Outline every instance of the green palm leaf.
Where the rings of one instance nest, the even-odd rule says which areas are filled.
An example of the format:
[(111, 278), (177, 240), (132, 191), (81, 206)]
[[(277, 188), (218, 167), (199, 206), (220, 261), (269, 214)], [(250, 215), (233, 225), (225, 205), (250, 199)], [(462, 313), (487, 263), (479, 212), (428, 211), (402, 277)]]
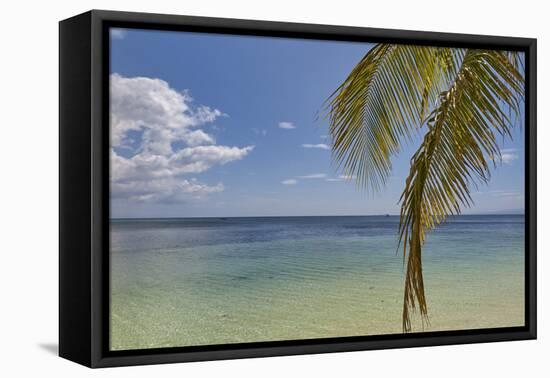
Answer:
[(344, 82), (329, 99), (329, 117), (334, 159), (346, 174), (356, 175), (359, 186), (379, 189), (391, 172), (391, 156), (399, 151), (401, 144), (411, 138), (412, 131), (427, 127), (422, 143), (412, 158), (410, 170), (401, 199), (401, 214), (399, 230), (406, 266), (403, 312), (403, 330), (411, 330), (410, 312), (418, 306), (423, 319), (427, 319), (428, 312), (424, 289), (421, 253), (427, 232), (442, 222), (450, 215), (460, 213), (463, 206), (471, 206), (470, 186), (489, 181), (491, 167), (497, 163), (501, 155), (496, 136), (510, 136), (519, 114), (524, 94), (521, 56), (517, 53), (488, 50), (473, 50), (381, 44), (373, 48), (359, 63)]
[(402, 143), (412, 139), (413, 132), (421, 126), (426, 113), (436, 102), (439, 94), (448, 87), (457, 69), (463, 50), (403, 45), (378, 44), (357, 65), (345, 81), (332, 95), (328, 101), (330, 124), (330, 132), (335, 160), (339, 168), (343, 169), (345, 174), (357, 177), (361, 186), (379, 190), (385, 182), (391, 171), (391, 157), (399, 151)]
[(429, 115), (428, 130), (420, 147), (411, 160), (411, 167), (401, 199), (400, 237), (403, 242), (405, 255), (408, 247), (408, 257), (405, 284), (403, 315), (403, 329), (411, 330), (409, 311), (418, 303), (422, 316), (427, 317), (427, 308), (422, 273), (421, 251), (427, 232), (442, 222), (451, 214), (460, 214), (462, 206), (471, 206), (470, 185), (488, 182), (490, 175), (490, 163), (495, 163), (500, 153), (496, 135), (510, 136), (511, 129), (515, 124), (506, 109), (518, 114), (522, 89), (522, 77), (504, 53), (496, 51), (468, 50), (454, 81), (449, 90), (442, 93), (439, 106)]

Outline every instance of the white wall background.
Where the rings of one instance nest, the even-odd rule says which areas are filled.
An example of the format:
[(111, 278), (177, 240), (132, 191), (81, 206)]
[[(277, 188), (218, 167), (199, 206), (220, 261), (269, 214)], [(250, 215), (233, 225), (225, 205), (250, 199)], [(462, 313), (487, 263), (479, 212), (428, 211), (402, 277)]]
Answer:
[[(550, 180), (546, 170), (550, 161), (550, 153), (546, 148), (550, 138), (544, 114), (547, 97), (544, 92), (549, 88), (550, 23), (544, 1), (524, 0), (464, 0), (448, 2), (440, 0), (328, 1), (268, 0), (264, 1), (224, 0), (107, 0), (60, 2), (18, 0), (2, 2), (0, 42), (0, 157), (2, 184), (0, 188), (1, 255), (0, 276), (0, 375), (7, 377), (42, 375), (75, 377), (86, 376), (127, 377), (168, 376), (257, 377), (323, 376), (454, 377), (497, 377), (549, 376), (550, 327), (543, 317), (549, 313), (548, 289), (550, 270), (549, 259), (546, 255), (550, 242), (548, 235), (550, 204)], [(531, 341), (302, 356), (95, 370), (89, 370), (55, 356), (57, 340), (58, 156), (58, 73), (58, 21), (93, 8), (195, 15), (437, 31), (535, 37), (539, 39), (538, 79), (539, 186), (539, 341)]]

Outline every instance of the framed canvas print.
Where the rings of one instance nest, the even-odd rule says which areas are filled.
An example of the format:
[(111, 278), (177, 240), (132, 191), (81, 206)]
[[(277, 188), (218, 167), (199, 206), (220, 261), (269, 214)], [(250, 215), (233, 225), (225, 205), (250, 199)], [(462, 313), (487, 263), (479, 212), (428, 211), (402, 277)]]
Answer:
[(60, 356), (91, 367), (161, 363), (527, 339), (536, 338), (536, 183), (535, 179), (536, 41), (531, 39), (100, 11), (92, 11), (60, 22)]

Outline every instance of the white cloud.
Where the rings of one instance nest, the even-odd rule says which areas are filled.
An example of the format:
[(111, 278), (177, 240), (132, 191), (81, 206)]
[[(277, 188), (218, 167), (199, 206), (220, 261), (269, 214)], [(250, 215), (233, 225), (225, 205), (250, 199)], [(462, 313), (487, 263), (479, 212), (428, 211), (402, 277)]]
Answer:
[(350, 180), (356, 179), (356, 176), (354, 175), (341, 175), (336, 178), (327, 178), (326, 181), (331, 182), (349, 181)]
[(296, 176), (296, 178), (288, 179), (281, 181), (282, 184), (287, 185), (294, 185), (298, 183), (298, 179), (322, 179), (326, 177), (326, 174), (322, 173), (316, 173), (307, 175), (300, 176)]
[(165, 202), (184, 201), (190, 198), (198, 198), (211, 193), (220, 192), (224, 190), (223, 184), (219, 183), (214, 186), (209, 186), (198, 182), (194, 179), (189, 180), (170, 177), (166, 179), (142, 181), (118, 182), (111, 183), (111, 194), (113, 198), (122, 198), (130, 200), (149, 202)]
[(259, 135), (266, 136), (267, 134), (267, 130), (265, 129), (252, 128), (251, 130), (257, 135)]
[(354, 179), (356, 178), (356, 176), (346, 175), (341, 175), (336, 178), (331, 178), (327, 177), (327, 174), (323, 173), (314, 173), (312, 174), (297, 176), (296, 175), (296, 179), (291, 179), (290, 179), (282, 181), (283, 184), (292, 185), (297, 183), (299, 181), (297, 179), (303, 179), (307, 180), (312, 179), (323, 179), (328, 182), (337, 182)]
[(302, 147), (307, 148), (315, 149), (319, 149), (330, 150), (330, 147), (326, 144), (302, 144)]
[(282, 121), (283, 122), (279, 122), (278, 127), (282, 129), (295, 129), (296, 127), (292, 122)]
[(297, 184), (297, 180), (295, 179), (287, 179), (280, 182), (284, 185), (293, 185)]
[(298, 178), (303, 179), (321, 179), (326, 177), (327, 175), (323, 173), (317, 173), (313, 174), (305, 175), (301, 176), (297, 176)]
[(127, 31), (127, 30), (119, 28), (111, 28), (110, 30), (110, 34), (111, 38), (116, 39), (123, 39), (126, 37)]
[(221, 111), (203, 106), (193, 110), (190, 105), (192, 98), (185, 92), (179, 92), (169, 87), (168, 83), (162, 80), (143, 77), (126, 78), (114, 73), (110, 76), (111, 93), (111, 142), (114, 147), (124, 144), (125, 139), (130, 131), (143, 131), (143, 147), (150, 151), (165, 154), (171, 152), (171, 142), (180, 141), (188, 145), (215, 144), (214, 138), (202, 130), (192, 130), (196, 127), (213, 122), (219, 117), (223, 115)]
[(480, 191), (472, 193), (474, 195), (487, 195), (493, 197), (521, 197), (522, 195), (519, 191), (511, 190), (493, 190), (489, 191), (484, 191), (486, 192)]
[(352, 180), (357, 178), (357, 176), (355, 175), (340, 175), (339, 178), (345, 180)]
[(168, 156), (139, 153), (129, 158), (125, 158), (118, 155), (113, 149), (111, 152), (111, 179), (116, 182), (150, 180), (162, 178), (173, 177), (189, 174), (196, 174), (204, 172), (216, 165), (223, 165), (229, 162), (240, 160), (253, 150), (252, 146), (242, 148), (222, 146), (197, 146), (182, 149)]
[(510, 148), (512, 149), (502, 149), (501, 152), (501, 159), (502, 163), (506, 164), (510, 164), (514, 161), (518, 159), (517, 149)]
[[(143, 201), (178, 201), (224, 190), (221, 182), (212, 187), (182, 176), (204, 172), (212, 167), (243, 159), (253, 150), (254, 146), (236, 147), (217, 145), (214, 137), (200, 128), (224, 115), (221, 111), (204, 106), (193, 108), (190, 104), (193, 99), (185, 92), (179, 92), (170, 87), (167, 82), (159, 79), (140, 77), (128, 78), (115, 74), (111, 74), (111, 185), (114, 197)], [(123, 148), (125, 157), (116, 151)], [(139, 133), (137, 137), (131, 133)]]
[(496, 191), (490, 194), (494, 196), (497, 197), (521, 197), (521, 193), (517, 191)]

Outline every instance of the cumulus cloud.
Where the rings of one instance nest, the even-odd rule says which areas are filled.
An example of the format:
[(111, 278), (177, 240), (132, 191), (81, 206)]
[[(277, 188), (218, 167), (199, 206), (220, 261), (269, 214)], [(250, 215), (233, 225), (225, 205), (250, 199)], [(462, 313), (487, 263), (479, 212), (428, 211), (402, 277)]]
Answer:
[(111, 163), (112, 167), (111, 179), (119, 182), (128, 181), (151, 180), (163, 178), (180, 176), (188, 174), (198, 174), (206, 171), (215, 165), (223, 165), (232, 161), (240, 160), (246, 156), (253, 148), (252, 146), (242, 148), (223, 146), (199, 146), (184, 148), (167, 156), (144, 153), (138, 153), (128, 159), (118, 155), (113, 149), (111, 152)]
[[(253, 150), (253, 146), (237, 147), (217, 145), (214, 137), (201, 128), (213, 122), (224, 114), (219, 110), (204, 106), (195, 107), (191, 106), (192, 99), (187, 92), (179, 92), (169, 86), (167, 82), (159, 79), (142, 77), (127, 78), (113, 73), (110, 78), (111, 110), (111, 188), (114, 197), (140, 201), (180, 201), (212, 193), (223, 191), (223, 183), (210, 186), (199, 182), (188, 175), (203, 173), (214, 166), (241, 160)], [(128, 153), (121, 153), (122, 148)]]
[(280, 122), (279, 121), (278, 127), (282, 129), (295, 129), (296, 127), (292, 122), (284, 121)]
[(130, 200), (154, 202), (165, 202), (184, 201), (190, 198), (199, 198), (210, 193), (220, 192), (224, 190), (223, 184), (219, 183), (214, 186), (209, 186), (198, 182), (194, 179), (189, 180), (183, 179), (177, 179), (173, 177), (163, 179), (139, 181), (121, 182), (114, 182), (111, 186), (111, 194), (112, 198), (122, 198)]
[(295, 179), (287, 179), (280, 182), (284, 185), (293, 185), (297, 184), (297, 180)]
[(153, 153), (159, 153), (166, 154), (171, 152), (171, 142), (182, 141), (189, 145), (214, 144), (214, 138), (202, 130), (194, 128), (214, 121), (222, 115), (221, 111), (203, 106), (193, 110), (190, 105), (193, 99), (185, 92), (179, 92), (169, 87), (167, 82), (159, 79), (140, 77), (127, 78), (113, 73), (110, 78), (111, 93), (111, 144), (116, 147), (124, 143), (129, 131), (143, 131), (144, 147)]
[(330, 147), (326, 144), (302, 144), (302, 147), (307, 148), (315, 149), (319, 149), (330, 150)]

